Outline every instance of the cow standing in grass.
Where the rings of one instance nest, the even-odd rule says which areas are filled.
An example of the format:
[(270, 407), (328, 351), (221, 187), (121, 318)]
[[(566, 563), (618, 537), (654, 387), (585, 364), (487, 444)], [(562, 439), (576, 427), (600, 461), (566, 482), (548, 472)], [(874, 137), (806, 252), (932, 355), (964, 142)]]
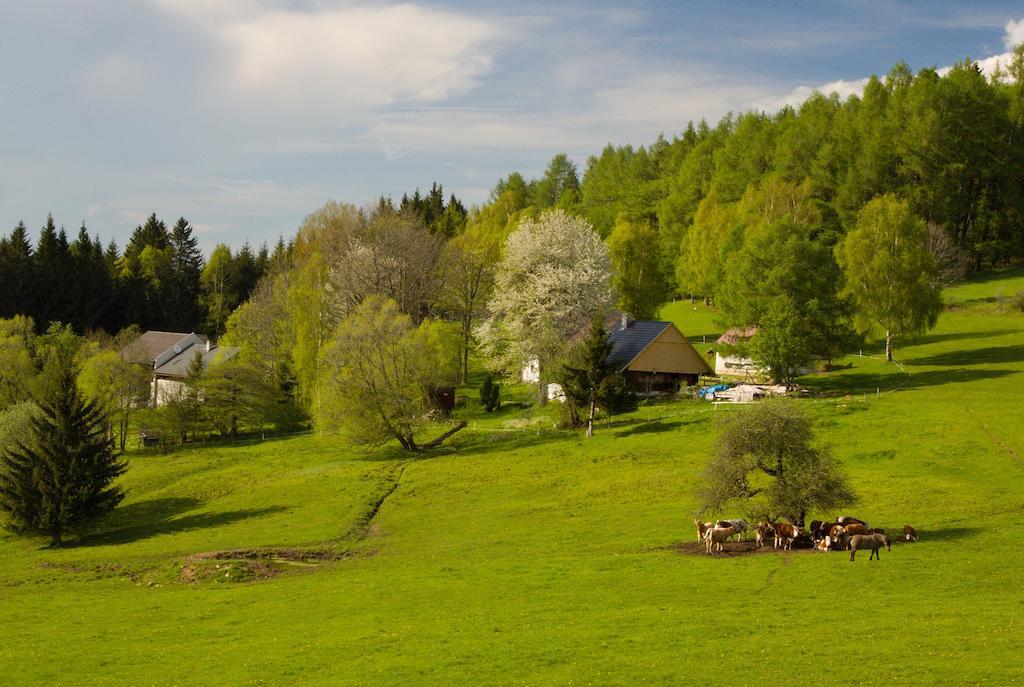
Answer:
[(767, 539), (774, 537), (775, 533), (773, 527), (770, 523), (762, 521), (760, 522), (755, 530), (755, 548), (760, 548), (764, 546)]
[(775, 535), (774, 548), (778, 549), (781, 545), (784, 550), (790, 550), (795, 539), (799, 536), (801, 532), (800, 528), (795, 525), (788, 523), (778, 523), (773, 525)]
[(721, 552), (724, 548), (724, 543), (736, 533), (731, 527), (715, 527), (706, 531), (704, 537), (707, 553), (711, 554), (716, 551)]
[(713, 527), (713, 524), (709, 522), (704, 522), (699, 519), (695, 519), (694, 523), (696, 527), (697, 533), (697, 538), (698, 542), (703, 540), (705, 535), (707, 531)]
[(728, 520), (720, 520), (715, 523), (715, 526), (720, 528), (727, 527), (732, 528), (738, 540), (742, 540), (744, 533), (748, 530), (746, 521), (742, 519), (730, 519)]

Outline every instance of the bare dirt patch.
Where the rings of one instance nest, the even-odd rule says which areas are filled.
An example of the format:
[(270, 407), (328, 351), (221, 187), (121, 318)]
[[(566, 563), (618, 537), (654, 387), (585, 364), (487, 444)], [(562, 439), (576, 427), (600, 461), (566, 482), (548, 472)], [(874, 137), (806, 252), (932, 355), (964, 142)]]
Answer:
[(821, 553), (812, 548), (795, 548), (791, 550), (775, 549), (770, 546), (756, 548), (754, 541), (736, 542), (725, 543), (723, 551), (707, 554), (704, 542), (679, 542), (653, 549), (656, 550), (671, 551), (685, 555), (724, 558), (735, 558), (756, 555), (773, 554), (786, 555), (790, 554)]

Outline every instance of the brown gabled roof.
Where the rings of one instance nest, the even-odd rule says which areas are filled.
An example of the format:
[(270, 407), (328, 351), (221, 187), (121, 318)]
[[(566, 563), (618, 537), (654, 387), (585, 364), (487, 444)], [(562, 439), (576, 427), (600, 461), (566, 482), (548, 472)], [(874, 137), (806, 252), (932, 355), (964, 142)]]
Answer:
[(147, 331), (122, 350), (121, 354), (129, 362), (143, 364), (153, 364), (158, 355), (167, 351), (190, 334), (186, 333), (181, 333), (157, 331)]

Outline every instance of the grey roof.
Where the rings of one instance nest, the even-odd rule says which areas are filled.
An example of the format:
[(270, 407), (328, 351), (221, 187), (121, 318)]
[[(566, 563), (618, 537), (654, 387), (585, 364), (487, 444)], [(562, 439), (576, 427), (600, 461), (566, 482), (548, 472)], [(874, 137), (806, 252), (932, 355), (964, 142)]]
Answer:
[(610, 334), (609, 339), (613, 346), (607, 361), (618, 364), (620, 369), (624, 368), (662, 333), (670, 326), (671, 322), (657, 321), (645, 321), (640, 320), (629, 323), (626, 327), (615, 330)]
[(128, 362), (137, 363), (147, 363), (151, 365), (158, 356), (171, 348), (180, 341), (188, 337), (189, 333), (181, 333), (157, 331), (147, 331), (122, 350), (122, 355)]
[(204, 369), (210, 364), (232, 359), (238, 354), (240, 348), (227, 346), (215, 347), (206, 352), (205, 343), (197, 343), (188, 346), (175, 356), (155, 369), (155, 374), (162, 377), (186, 378), (189, 366), (199, 351), (202, 355)]

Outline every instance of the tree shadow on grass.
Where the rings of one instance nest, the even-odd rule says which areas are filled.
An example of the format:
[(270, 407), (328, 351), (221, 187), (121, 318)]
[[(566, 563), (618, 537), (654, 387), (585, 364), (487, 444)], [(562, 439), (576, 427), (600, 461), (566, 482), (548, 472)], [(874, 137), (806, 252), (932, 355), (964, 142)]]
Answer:
[(498, 451), (507, 451), (519, 449), (531, 448), (553, 440), (563, 439), (572, 436), (570, 432), (561, 430), (543, 429), (539, 432), (534, 429), (519, 430), (469, 431), (457, 436), (457, 440), (426, 455), (440, 454), (446, 447), (450, 453), (471, 453), (475, 455), (480, 455)]
[(91, 546), (125, 544), (143, 540), (155, 536), (220, 526), (243, 520), (284, 512), (289, 509), (281, 506), (218, 512), (209, 512), (181, 515), (200, 506), (204, 503), (196, 498), (180, 497), (170, 497), (133, 503), (116, 509), (99, 524), (105, 529), (95, 529), (87, 533), (71, 546)]
[(934, 370), (904, 374), (897, 372), (886, 374), (846, 374), (819, 377), (807, 381), (807, 386), (827, 394), (851, 394), (874, 393), (878, 388), (882, 391), (889, 391), (897, 389), (918, 389), (944, 385), (997, 379), (1017, 374), (1015, 370), (974, 369), (957, 368), (942, 370)]
[(944, 366), (962, 365), (1015, 363), (1024, 362), (1024, 345), (1012, 345), (957, 351), (952, 351), (908, 360), (907, 363), (917, 365)]
[(685, 424), (692, 424), (681, 421), (665, 421), (661, 419), (652, 419), (654, 420), (641, 421), (631, 427), (615, 432), (615, 437), (626, 437), (647, 434), (656, 434), (675, 430), (681, 427)]
[(937, 333), (922, 335), (906, 341), (904, 345), (917, 346), (928, 345), (945, 342), (987, 338), (995, 338), (1015, 334), (1020, 334), (1021, 330), (1007, 329), (995, 330)]
[(980, 527), (943, 527), (943, 528), (919, 530), (918, 535), (920, 541), (938, 541), (942, 542), (955, 541), (971, 538), (987, 530)]

